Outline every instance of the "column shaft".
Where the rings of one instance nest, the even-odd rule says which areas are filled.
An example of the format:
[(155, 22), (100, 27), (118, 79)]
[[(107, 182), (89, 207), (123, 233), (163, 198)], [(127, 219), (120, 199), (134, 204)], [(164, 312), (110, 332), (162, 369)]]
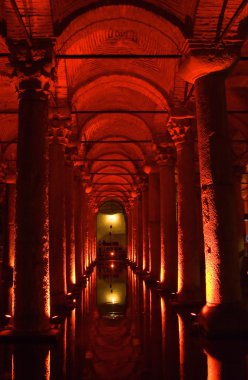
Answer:
[(143, 258), (143, 270), (149, 271), (150, 270), (149, 263), (149, 248), (148, 227), (148, 188), (145, 184), (142, 190), (142, 234), (143, 238), (142, 242)]
[(19, 105), (19, 124), (17, 158), (17, 178), (16, 217), (16, 249), (14, 283), (14, 326), (16, 330), (34, 331), (40, 331), (48, 328), (49, 324), (49, 272), (48, 249), (48, 200), (47, 151), (46, 136), (48, 125), (48, 101), (47, 97), (44, 93), (27, 90), (22, 94)]
[(241, 298), (240, 277), (238, 261), (238, 235), (236, 229), (235, 190), (233, 180), (231, 151), (227, 125), (224, 75), (220, 73), (215, 73), (199, 79), (195, 82), (198, 125), (198, 139), (200, 170), (205, 249), (206, 273), (206, 305), (203, 309), (201, 322), (206, 330), (210, 330), (214, 333), (230, 331), (232, 329), (236, 332), (240, 332), (247, 323), (244, 312), (238, 313), (242, 308), (240, 304)]
[(75, 227), (74, 220), (75, 216), (74, 191), (73, 187), (74, 183), (73, 178), (74, 175), (73, 170), (74, 172), (73, 166), (67, 165), (65, 169), (66, 171), (65, 175), (66, 179), (66, 190), (65, 197), (66, 201), (65, 205), (66, 223), (66, 264), (67, 284), (67, 288), (71, 290), (72, 286), (76, 283), (75, 262)]
[(176, 208), (176, 196), (175, 173), (175, 168), (172, 162), (165, 163), (160, 165), (160, 206), (161, 214), (160, 212), (161, 234), (161, 267), (160, 280), (166, 288), (166, 289), (176, 291), (177, 289), (177, 263), (178, 259), (177, 250), (177, 231)]
[(159, 280), (160, 278), (160, 218), (160, 192), (159, 171), (152, 171), (149, 177), (149, 237), (149, 259), (151, 264), (150, 269), (151, 267), (151, 274), (154, 279)]
[(64, 179), (64, 147), (55, 137), (49, 148), (49, 215), (50, 219), (49, 228), (50, 263), (50, 276), (51, 298), (51, 307), (52, 313), (57, 312), (57, 308), (59, 308), (65, 303), (66, 285), (66, 275), (65, 232), (65, 202)]

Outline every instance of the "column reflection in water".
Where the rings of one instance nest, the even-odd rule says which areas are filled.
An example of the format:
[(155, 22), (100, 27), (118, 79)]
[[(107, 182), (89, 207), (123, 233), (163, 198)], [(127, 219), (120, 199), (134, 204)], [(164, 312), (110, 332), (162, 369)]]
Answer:
[(30, 343), (26, 344), (21, 343), (14, 345), (13, 354), (13, 359), (12, 380), (21, 380), (25, 379), (29, 380), (33, 379), (38, 380), (50, 380), (50, 351), (48, 346), (43, 344), (34, 344)]
[(191, 327), (190, 316), (189, 312), (185, 313), (178, 314), (179, 330), (179, 339), (180, 361), (180, 380), (205, 379), (206, 367), (206, 360), (203, 352), (200, 346), (199, 339), (191, 333)]
[(72, 310), (70, 316), (67, 321), (66, 343), (66, 371), (67, 377), (66, 375), (66, 380), (71, 380), (75, 378), (74, 376), (75, 372), (75, 317), (76, 311), (74, 310), (76, 309)]
[(177, 316), (175, 312), (166, 302), (162, 297), (161, 300), (161, 307), (162, 329), (162, 374), (161, 378), (169, 380), (180, 380), (179, 365), (179, 348), (178, 344), (179, 340), (178, 321)]
[(12, 380), (12, 364), (13, 356), (11, 351), (11, 347), (8, 345), (6, 345), (0, 344), (0, 379), (6, 379), (6, 380), (10, 379)]
[(208, 380), (247, 380), (247, 367), (245, 341), (241, 342), (236, 340), (231, 341), (227, 340), (217, 341), (217, 340), (212, 342), (210, 341), (205, 344), (204, 351), (207, 356), (207, 366)]
[(61, 335), (58, 341), (55, 345), (51, 346), (51, 380), (59, 380), (57, 379), (65, 380), (66, 378), (66, 357), (67, 335), (67, 320), (65, 320), (61, 327)]

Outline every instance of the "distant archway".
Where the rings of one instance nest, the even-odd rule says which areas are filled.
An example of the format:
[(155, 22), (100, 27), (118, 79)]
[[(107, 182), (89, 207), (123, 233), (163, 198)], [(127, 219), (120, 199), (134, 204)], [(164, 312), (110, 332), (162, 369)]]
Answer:
[(124, 209), (121, 203), (117, 201), (113, 200), (113, 201), (110, 200), (105, 202), (100, 206), (99, 211), (97, 215), (97, 253), (98, 259), (122, 259), (126, 257), (126, 218)]

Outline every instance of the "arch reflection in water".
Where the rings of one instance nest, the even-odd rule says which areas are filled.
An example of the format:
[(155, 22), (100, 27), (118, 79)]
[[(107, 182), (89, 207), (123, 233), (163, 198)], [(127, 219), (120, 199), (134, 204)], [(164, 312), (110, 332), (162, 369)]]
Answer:
[(126, 269), (125, 265), (122, 261), (112, 260), (102, 262), (97, 271), (97, 306), (99, 311), (102, 316), (110, 318), (115, 318), (119, 316), (124, 315), (126, 309), (127, 279)]

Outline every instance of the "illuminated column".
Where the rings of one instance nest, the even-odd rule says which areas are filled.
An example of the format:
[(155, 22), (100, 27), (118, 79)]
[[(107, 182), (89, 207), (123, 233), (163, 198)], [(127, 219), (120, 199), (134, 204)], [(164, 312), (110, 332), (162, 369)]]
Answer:
[(210, 340), (206, 342), (207, 347), (203, 347), (204, 351), (207, 356), (207, 380), (215, 380), (238, 379), (243, 380), (247, 379), (247, 363), (245, 351), (244, 346), (242, 349), (242, 343), (233, 339), (231, 340), (225, 340), (225, 347), (223, 350), (223, 343)]
[(242, 193), (241, 184), (243, 175), (245, 172), (245, 165), (242, 165), (237, 163), (233, 166), (234, 182), (234, 187), (236, 203), (235, 207), (236, 211), (236, 230), (238, 241), (238, 250), (239, 266), (241, 266), (242, 259), (244, 254), (245, 231), (244, 216), (244, 205), (242, 197)]
[(49, 154), (49, 232), (50, 264), (50, 281), (51, 303), (51, 308), (52, 314), (59, 312), (65, 303), (66, 285), (66, 256), (65, 233), (65, 167), (64, 154), (65, 134), (67, 133), (66, 126), (63, 121), (57, 118), (51, 119)]
[(239, 333), (247, 328), (247, 321), (241, 305), (241, 298), (240, 277), (238, 259), (238, 236), (235, 225), (237, 220), (234, 183), (233, 179), (230, 144), (227, 126), (224, 74), (220, 72), (207, 75), (196, 80), (195, 85), (196, 94), (198, 141), (201, 187), (205, 246), (206, 278), (206, 304), (202, 311), (200, 321), (205, 331), (213, 334), (233, 332)]
[(149, 191), (148, 195), (149, 211), (149, 257), (151, 265), (151, 273), (152, 277), (156, 280), (160, 280), (160, 218), (160, 191), (159, 170), (158, 166), (153, 166), (151, 171), (149, 175)]
[(66, 190), (65, 195), (65, 205), (66, 227), (66, 264), (67, 286), (68, 290), (72, 290), (72, 286), (76, 283), (75, 262), (75, 226), (74, 221), (75, 215), (74, 192), (73, 185), (74, 187), (74, 167), (72, 161), (67, 161), (65, 169), (65, 181), (66, 185), (65, 190)]
[(0, 189), (0, 246), (0, 329), (6, 313), (6, 301), (7, 297), (5, 277), (6, 273), (5, 274), (5, 269), (7, 262), (7, 257), (8, 252), (7, 247), (7, 221), (8, 217), (7, 210), (7, 186), (4, 182), (5, 172), (5, 165), (0, 163), (0, 182), (1, 180)]
[(87, 196), (83, 190), (82, 192), (82, 216), (81, 221), (82, 235), (82, 269), (83, 273), (84, 273), (89, 264), (88, 253), (88, 228), (87, 215), (88, 209)]
[(137, 236), (137, 264), (141, 270), (143, 267), (143, 255), (142, 248), (143, 238), (142, 219), (142, 201), (140, 193), (136, 199), (137, 205), (137, 230), (136, 228)]
[(17, 172), (16, 221), (16, 249), (14, 275), (14, 329), (27, 332), (42, 332), (49, 328), (49, 262), (48, 229), (48, 200), (47, 145), (48, 115), (48, 96), (44, 89), (49, 87), (49, 83), (43, 75), (38, 76), (38, 72), (33, 76), (22, 80), (19, 85), (19, 122), (17, 156)]
[(158, 161), (160, 168), (160, 216), (161, 238), (161, 265), (160, 280), (161, 282), (167, 290), (177, 291), (177, 262), (178, 258), (177, 249), (177, 231), (176, 208), (176, 196), (175, 173), (175, 150), (173, 147), (169, 146), (162, 150), (161, 149), (158, 157)]
[(128, 240), (127, 249), (127, 255), (129, 260), (131, 260), (132, 256), (132, 211), (130, 205), (128, 208), (128, 216), (127, 225), (128, 231), (127, 235)]
[(192, 117), (171, 117), (169, 124), (168, 130), (175, 144), (177, 153), (178, 192), (178, 301), (184, 303), (190, 303), (200, 300), (200, 260), (198, 248), (197, 227), (197, 213), (196, 190), (195, 164), (194, 161), (194, 143), (192, 129)]
[(149, 261), (149, 248), (148, 227), (148, 184), (147, 182), (143, 182), (142, 187), (142, 234), (143, 238), (142, 242), (143, 264), (143, 270), (149, 271), (150, 270)]
[(137, 205), (136, 200), (133, 200), (132, 215), (132, 261), (137, 264)]
[(15, 257), (15, 250), (16, 228), (15, 222), (16, 214), (16, 187), (15, 183), (9, 183), (7, 188), (8, 194), (8, 264), (7, 275), (8, 279), (7, 279), (9, 291), (9, 295), (8, 314), (12, 315), (13, 307), (13, 272)]
[[(74, 220), (75, 236), (75, 259), (76, 279), (76, 283), (79, 284), (82, 278), (82, 252), (83, 248), (82, 246), (83, 242), (82, 237), (82, 222), (86, 223), (87, 213), (82, 218), (82, 184), (81, 173), (79, 172), (75, 174), (74, 180), (75, 214)], [(87, 240), (87, 256), (88, 254), (88, 245), (89, 245)], [(88, 234), (87, 237), (88, 240)]]

